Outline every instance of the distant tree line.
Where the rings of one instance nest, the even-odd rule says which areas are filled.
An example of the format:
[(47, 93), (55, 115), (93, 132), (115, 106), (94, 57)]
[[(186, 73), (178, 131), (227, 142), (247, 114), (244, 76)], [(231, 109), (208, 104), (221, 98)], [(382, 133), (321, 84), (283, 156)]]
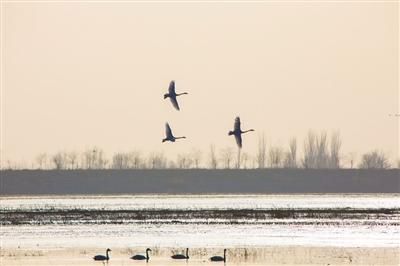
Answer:
[[(153, 152), (146, 155), (138, 151), (122, 152), (116, 152), (111, 157), (107, 157), (102, 149), (98, 147), (89, 148), (82, 152), (70, 151), (63, 151), (52, 154), (42, 153), (38, 154), (32, 167), (19, 166), (8, 161), (3, 165), (1, 169), (19, 169), (23, 168), (46, 169), (65, 169), (69, 170), (80, 169), (186, 169), (194, 168), (225, 169), (238, 168), (242, 169), (269, 168), (294, 168), (317, 169), (334, 169), (343, 168), (346, 164), (346, 168), (385, 169), (392, 167), (386, 155), (382, 151), (374, 150), (361, 155), (360, 160), (356, 164), (356, 153), (351, 153), (345, 156), (341, 153), (342, 142), (339, 132), (335, 132), (329, 135), (324, 131), (317, 134), (310, 130), (300, 146), (296, 138), (291, 138), (287, 146), (267, 145), (264, 133), (259, 136), (256, 154), (254, 155), (228, 147), (217, 149), (215, 145), (210, 145), (208, 152), (204, 153), (197, 149), (193, 149), (189, 152), (179, 154), (174, 158), (167, 158), (162, 152)], [(400, 160), (394, 167), (400, 168)], [(299, 154), (299, 145), (302, 150)]]

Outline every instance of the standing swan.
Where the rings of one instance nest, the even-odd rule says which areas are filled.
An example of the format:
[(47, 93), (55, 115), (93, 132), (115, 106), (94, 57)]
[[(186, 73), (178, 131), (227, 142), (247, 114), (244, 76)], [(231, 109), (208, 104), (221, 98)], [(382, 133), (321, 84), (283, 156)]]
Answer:
[(234, 135), (236, 140), (236, 142), (239, 148), (242, 148), (242, 139), (241, 134), (252, 131), (254, 131), (254, 129), (251, 129), (243, 131), (241, 129), (241, 125), (240, 118), (236, 116), (234, 126), (234, 130), (228, 132), (228, 135)]
[(224, 249), (224, 255), (223, 257), (219, 256), (214, 256), (210, 258), (210, 260), (216, 262), (221, 261), (226, 262), (226, 249)]
[(111, 252), (111, 249), (108, 248), (106, 251), (106, 256), (102, 255), (97, 255), (92, 258), (96, 261), (108, 261), (110, 258), (108, 253)]
[(136, 260), (146, 260), (147, 263), (149, 260), (149, 256), (148, 252), (153, 250), (149, 249), (151, 248), (147, 248), (146, 251), (146, 256), (142, 255), (135, 255), (131, 257), (131, 259)]
[(189, 248), (187, 248), (186, 251), (186, 256), (182, 254), (176, 254), (170, 257), (173, 259), (184, 259), (188, 260), (189, 258), (188, 252)]
[(172, 80), (169, 85), (168, 93), (164, 94), (164, 99), (165, 99), (169, 97), (171, 101), (171, 102), (175, 108), (176, 109), (179, 111), (180, 110), (178, 102), (176, 97), (182, 95), (188, 94), (187, 92), (176, 94), (175, 89), (175, 82), (176, 81)]
[(163, 139), (162, 142), (168, 141), (175, 142), (176, 138), (177, 139), (187, 138), (185, 136), (179, 137), (174, 137), (172, 133), (172, 131), (168, 123), (167, 122), (165, 126), (166, 128), (166, 138)]

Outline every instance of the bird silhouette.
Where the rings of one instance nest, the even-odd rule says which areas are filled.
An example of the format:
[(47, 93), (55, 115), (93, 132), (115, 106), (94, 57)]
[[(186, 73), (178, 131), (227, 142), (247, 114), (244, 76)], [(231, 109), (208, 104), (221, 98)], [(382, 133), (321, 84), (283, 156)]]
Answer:
[(163, 139), (162, 142), (168, 141), (175, 142), (176, 138), (177, 139), (187, 138), (185, 136), (179, 137), (177, 137), (173, 136), (172, 130), (171, 129), (168, 123), (166, 123), (166, 138)]
[(108, 253), (111, 252), (111, 249), (108, 248), (106, 251), (106, 256), (102, 255), (97, 255), (93, 257), (94, 260), (99, 261), (108, 261), (110, 258)]
[(150, 258), (148, 252), (153, 250), (149, 249), (151, 248), (147, 248), (146, 251), (146, 256), (142, 255), (135, 255), (131, 257), (131, 259), (136, 260), (146, 260), (146, 262), (148, 262)]
[(180, 108), (177, 100), (177, 96), (188, 94), (189, 93), (185, 92), (177, 94), (175, 91), (175, 82), (176, 81), (172, 80), (169, 85), (168, 92), (169, 93), (164, 94), (164, 99), (168, 98), (169, 97), (171, 101), (171, 102), (175, 108), (175, 110), (176, 108), (179, 112)]
[(224, 255), (223, 257), (219, 256), (216, 256), (210, 257), (210, 260), (216, 262), (221, 261), (226, 262), (226, 249), (224, 249)]
[(228, 132), (228, 135), (234, 135), (236, 140), (236, 142), (239, 148), (242, 148), (242, 139), (241, 134), (252, 131), (254, 131), (254, 129), (251, 129), (243, 131), (241, 130), (241, 126), (240, 117), (236, 117), (235, 120), (234, 126), (234, 130)]
[(180, 254), (176, 254), (171, 256), (172, 259), (184, 259), (188, 260), (189, 259), (189, 255), (188, 254), (189, 248), (186, 248), (186, 255)]

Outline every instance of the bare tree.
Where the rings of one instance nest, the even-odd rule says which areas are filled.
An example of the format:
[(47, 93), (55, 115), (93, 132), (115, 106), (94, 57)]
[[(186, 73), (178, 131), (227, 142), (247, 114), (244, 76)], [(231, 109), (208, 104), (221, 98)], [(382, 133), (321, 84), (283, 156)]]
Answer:
[(309, 131), (307, 136), (304, 142), (304, 151), (302, 163), (304, 168), (315, 168), (316, 164), (317, 151), (316, 150), (316, 136), (313, 131)]
[(129, 160), (130, 162), (129, 167), (132, 168), (136, 169), (140, 168), (141, 163), (142, 161), (141, 157), (141, 153), (138, 151), (133, 151), (129, 153)]
[(186, 154), (186, 159), (184, 167), (186, 169), (192, 168), (194, 163), (194, 161), (192, 157), (192, 154), (188, 153), (190, 154)]
[(148, 159), (148, 168), (153, 169), (157, 168), (157, 155), (154, 151), (153, 153), (149, 154)]
[(166, 168), (167, 164), (167, 160), (164, 155), (163, 153), (158, 153), (154, 152), (150, 154), (148, 158), (149, 168), (154, 169), (162, 169)]
[(82, 153), (81, 160), (82, 160), (81, 164), (82, 168), (86, 169), (90, 169), (94, 168), (94, 162), (93, 153), (93, 149), (88, 149)]
[(367, 153), (362, 156), (361, 163), (359, 164), (359, 168), (374, 169), (385, 169), (390, 168), (390, 164), (388, 159), (384, 153), (383, 152), (379, 152), (377, 150)]
[(183, 169), (187, 169), (191, 167), (193, 162), (193, 161), (188, 154), (178, 154), (177, 158), (177, 162), (176, 164), (178, 168)]
[(218, 166), (218, 161), (216, 156), (215, 147), (216, 146), (212, 145), (210, 146), (209, 163), (209, 167), (212, 169), (216, 169)]
[(334, 149), (331, 154), (329, 151), (329, 143), (327, 137), (327, 133), (323, 131), (318, 137), (313, 131), (309, 131), (304, 143), (304, 151), (302, 163), (304, 168), (329, 168), (332, 164), (331, 155), (335, 156), (334, 160), (335, 164), (339, 164), (339, 152), (341, 144), (339, 135), (334, 135), (333, 138), (334, 143), (330, 147)]
[(315, 169), (316, 168), (328, 168), (329, 162), (328, 143), (327, 137), (327, 133), (325, 131), (321, 132), (319, 139), (318, 137), (317, 140), (316, 146), (317, 150), (317, 160)]
[(163, 169), (165, 169), (167, 165), (167, 159), (164, 155), (164, 154), (160, 152), (159, 154), (158, 152), (157, 160), (157, 164), (158, 168)]
[(39, 169), (43, 169), (45, 167), (47, 159), (47, 154), (45, 153), (41, 153), (37, 155), (36, 160)]
[(73, 151), (71, 153), (70, 151), (67, 155), (68, 162), (70, 166), (70, 169), (75, 169), (77, 166), (76, 165), (78, 157), (78, 153)]
[(334, 132), (331, 137), (330, 148), (330, 168), (340, 168), (340, 150), (342, 143), (339, 132)]
[(201, 159), (202, 155), (201, 151), (197, 149), (193, 149), (191, 153), (191, 155), (193, 162), (195, 168), (199, 168), (199, 166)]
[(284, 166), (286, 168), (296, 168), (297, 166), (297, 141), (294, 137), (290, 139), (289, 144), (289, 151), (285, 153)]
[(227, 147), (223, 149), (222, 149), (220, 153), (221, 158), (220, 156), (222, 162), (224, 166), (224, 168), (229, 169), (233, 158), (233, 151), (231, 147)]
[(183, 154), (179, 154), (177, 155), (176, 166), (181, 169), (185, 168), (186, 160), (186, 156)]
[(65, 153), (63, 152), (59, 152), (52, 156), (52, 162), (53, 162), (56, 169), (58, 170), (65, 169), (67, 164), (67, 157)]
[(269, 155), (269, 159), (270, 167), (273, 168), (277, 168), (282, 167), (282, 162), (284, 153), (282, 148), (277, 146), (275, 147), (270, 147), (268, 155)]
[(93, 151), (94, 155), (95, 169), (103, 169), (107, 167), (108, 161), (102, 149), (96, 148)]
[(242, 168), (247, 169), (247, 165), (250, 158), (249, 159), (249, 154), (245, 152), (244, 151), (241, 155), (241, 162)]
[(114, 169), (126, 169), (127, 167), (127, 159), (124, 154), (120, 153), (115, 153), (112, 158), (112, 163), (111, 168)]
[(116, 169), (128, 169), (132, 168), (137, 169), (142, 167), (143, 166), (141, 157), (140, 152), (136, 151), (132, 151), (127, 153), (119, 152), (114, 154), (112, 158), (111, 167), (111, 168)]
[(104, 169), (107, 165), (108, 162), (102, 149), (95, 147), (93, 147), (83, 152), (82, 157), (82, 167), (86, 169)]
[(265, 168), (266, 160), (266, 148), (265, 135), (264, 133), (261, 135), (259, 135), (258, 140), (258, 144), (257, 157), (256, 155), (257, 160), (258, 168)]
[(130, 159), (129, 154), (123, 153), (115, 153), (112, 158), (112, 163), (111, 168), (116, 169), (128, 169), (129, 167)]

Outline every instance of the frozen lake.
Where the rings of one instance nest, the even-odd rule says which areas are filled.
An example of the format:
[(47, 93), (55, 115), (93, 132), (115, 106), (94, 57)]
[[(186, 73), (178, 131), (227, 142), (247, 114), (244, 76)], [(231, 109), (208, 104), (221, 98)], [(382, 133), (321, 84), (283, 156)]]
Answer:
[(29, 248), (110, 247), (124, 248), (131, 247), (191, 247), (196, 248), (229, 247), (300, 246), (363, 247), (400, 247), (400, 196), (395, 194), (365, 195), (360, 194), (346, 195), (315, 195), (177, 195), (70, 196), (10, 197), (2, 197), (0, 205), (4, 217), (1, 228), (3, 248)]

